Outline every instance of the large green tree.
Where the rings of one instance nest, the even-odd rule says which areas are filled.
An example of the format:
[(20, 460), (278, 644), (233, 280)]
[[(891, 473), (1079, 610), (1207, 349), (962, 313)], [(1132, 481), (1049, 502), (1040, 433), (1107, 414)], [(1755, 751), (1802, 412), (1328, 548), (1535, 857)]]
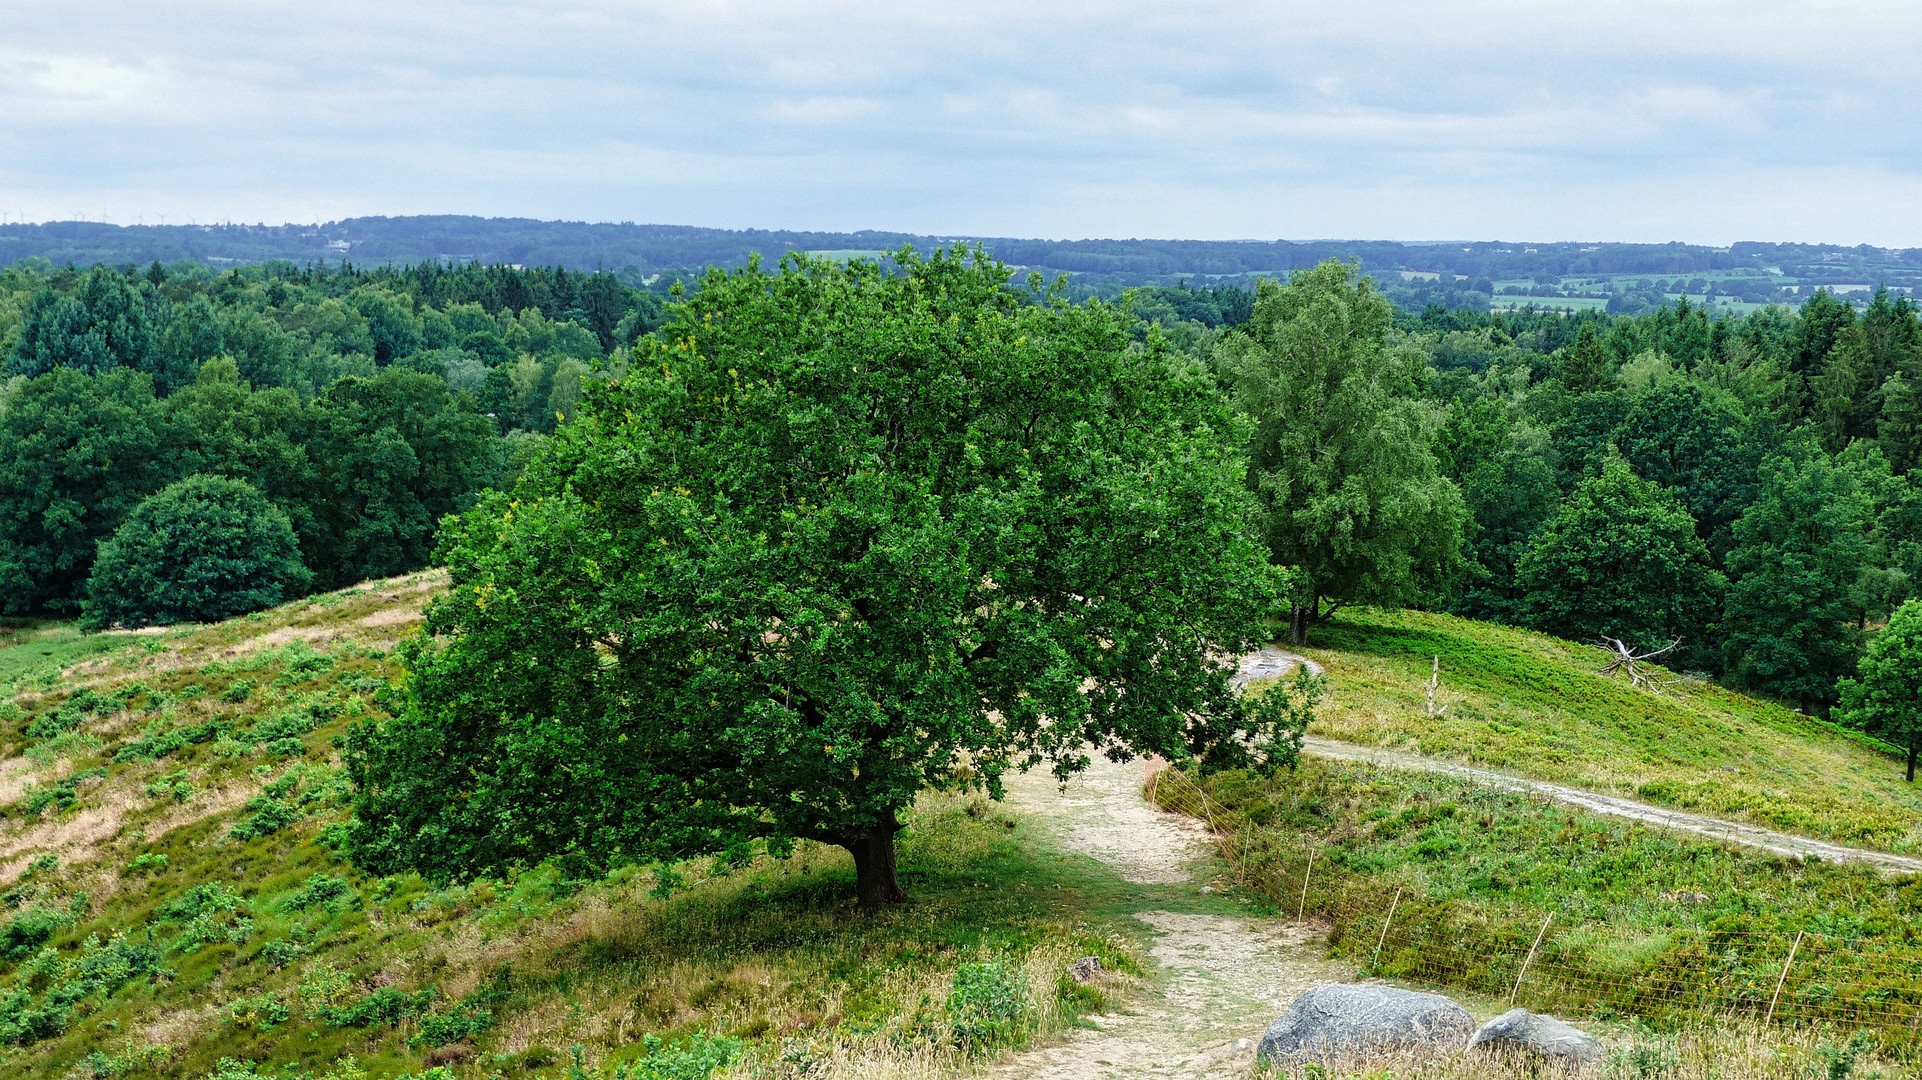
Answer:
[(57, 367), (8, 393), (0, 410), (0, 608), (14, 613), (43, 607), (68, 611), (78, 605), (99, 544), (138, 502), (174, 478), (169, 426), (160, 411), (147, 374), (120, 367), (96, 377), (70, 367)]
[(445, 515), (466, 509), (479, 491), (501, 475), (502, 446), (491, 421), (463, 406), (440, 377), (391, 366), (372, 376), (339, 379), (310, 408), (308, 455), (316, 469), (313, 523), (302, 527), (303, 549), (325, 588), (411, 571), (428, 563), (436, 523)]
[(1868, 645), (1855, 677), (1841, 680), (1838, 718), (1897, 745), (1907, 751), (1906, 780), (1915, 781), (1918, 758), (1922, 753), (1922, 598), (1904, 603)]
[(140, 503), (102, 546), (89, 579), (83, 621), (96, 629), (117, 624), (129, 627), (215, 621), (270, 607), (302, 592), (312, 575), (299, 559), (294, 533), (286, 514), (244, 481), (213, 475), (198, 475), (176, 482)]
[(1697, 523), (1698, 533), (1718, 559), (1724, 557), (1733, 545), (1732, 524), (1756, 496), (1756, 475), (1768, 446), (1769, 427), (1745, 416), (1733, 396), (1680, 377), (1661, 381), (1637, 396), (1615, 435), (1616, 444), (1639, 476), (1676, 494)]
[(1218, 344), (1215, 361), (1239, 408), (1254, 421), (1248, 481), (1258, 500), (1261, 527), (1275, 563), (1300, 570), (1290, 605), (1290, 641), (1305, 645), (1310, 629), (1348, 602), (1400, 604), (1462, 568), (1462, 533), (1468, 516), (1459, 488), (1440, 472), (1434, 449), (1442, 411), (1416, 395), (1427, 356), (1411, 342), (1391, 342), (1393, 307), (1349, 264), (1330, 261), (1295, 275), (1286, 286), (1263, 280), (1249, 322)]
[(1852, 670), (1861, 638), (1854, 624), (1862, 603), (1859, 591), (1868, 555), (1873, 505), (1857, 471), (1837, 464), (1815, 447), (1802, 443), (1764, 464), (1760, 477), (1761, 495), (1734, 524), (1735, 548), (1726, 560), (1733, 583), (1723, 623), (1729, 676), (1738, 684), (1791, 698), (1810, 711), (1833, 702), (1837, 680)]
[(1642, 648), (1664, 645), (1676, 637), (1697, 649), (1705, 644), (1726, 581), (1711, 565), (1707, 547), (1697, 534), (1696, 523), (1674, 495), (1636, 475), (1626, 459), (1610, 457), (1600, 473), (1579, 485), (1535, 536), (1517, 569), (1526, 621), (1537, 627), (1570, 639), (1616, 638)]
[(893, 851), (902, 813), (922, 790), (998, 785), (1006, 770), (1049, 761), (1062, 776), (1086, 763), (1084, 747), (1232, 766), (1293, 760), (1302, 719), (1284, 692), (1245, 702), (1229, 688), (1235, 653), (1254, 643), (1281, 583), (1248, 530), (1239, 431), (1207, 376), (1158, 344), (1132, 347), (1111, 309), (1021, 300), (985, 255), (956, 252), (842, 266), (797, 258), (708, 277), (617, 384), (597, 386), (511, 493), (487, 498), (444, 538), (453, 589), (429, 610), (427, 635), (408, 652), (407, 698), (391, 719), (355, 732), (347, 755), (357, 788), (351, 853), (367, 869), (460, 877), (558, 857), (581, 872), (618, 863), (785, 850), (802, 837), (848, 849), (865, 905), (901, 898)]

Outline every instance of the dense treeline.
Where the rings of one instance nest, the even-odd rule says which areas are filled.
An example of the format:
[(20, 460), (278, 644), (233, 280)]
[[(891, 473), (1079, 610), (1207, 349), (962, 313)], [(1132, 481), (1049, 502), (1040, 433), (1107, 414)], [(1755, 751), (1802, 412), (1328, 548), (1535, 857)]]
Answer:
[(0, 274), (0, 610), (69, 612), (83, 603), (97, 550), (143, 501), (183, 478), (212, 473), (250, 484), (290, 520), (311, 585), (324, 589), (425, 564), (436, 522), (509, 473), (580, 398), (581, 388), (606, 356), (660, 323), (660, 297), (620, 285), (611, 275), (430, 264), (395, 270), (317, 269), (274, 264), (221, 273), (154, 266), (50, 271), (24, 265)]
[[(1649, 649), (1679, 638), (1682, 666), (1822, 709), (1855, 667), (1865, 635), (1911, 596), (1922, 567), (1922, 323), (1909, 299), (1880, 293), (1860, 312), (1820, 291), (1796, 313), (1772, 307), (1744, 317), (1716, 317), (1684, 301), (1638, 317), (1430, 310), (1396, 317), (1366, 283), (1324, 267), (1285, 286), (1263, 286), (1251, 326), (1222, 333), (1191, 324), (1184, 339), (1210, 357), (1231, 391), (1246, 398), (1261, 377), (1302, 384), (1304, 402), (1256, 394), (1253, 483), (1296, 501), (1269, 535), (1279, 562), (1329, 565), (1297, 611), (1297, 639), (1324, 611), (1348, 602), (1415, 602), (1591, 641), (1609, 635)], [(1450, 509), (1428, 475), (1429, 459), (1461, 499), (1459, 563), (1432, 551), (1438, 530), (1451, 545)], [(1251, 376), (1246, 357), (1258, 345), (1281, 357)], [(1310, 430), (1346, 409), (1353, 415), (1322, 436)], [(1392, 536), (1409, 514), (1425, 515), (1421, 529)], [(1330, 493), (1317, 505), (1302, 490), (1316, 485)], [(1288, 358), (1291, 333), (1311, 340)], [(1330, 367), (1345, 350), (1359, 359)]]
[[(1685, 666), (1816, 708), (1832, 703), (1868, 632), (1913, 593), (1922, 553), (1922, 323), (1909, 299), (1880, 294), (1862, 310), (1820, 292), (1800, 309), (1718, 317), (1685, 301), (1641, 315), (1399, 311), (1350, 265), (1332, 263), (1259, 288), (1136, 288), (1113, 306), (1139, 349), (1155, 334), (1213, 372), (1222, 393), (1253, 421), (1249, 474), (1273, 558), (1297, 570), (1294, 638), (1348, 602), (1414, 603), (1589, 639), (1606, 635), (1651, 648), (1678, 637)], [(513, 477), (593, 380), (620, 373), (630, 346), (665, 320), (663, 298), (603, 274), (436, 264), (374, 270), (298, 268), (283, 262), (221, 273), (159, 267), (0, 271), (0, 601), (10, 611), (71, 611), (84, 604), (97, 551), (144, 501), (185, 478), (212, 473), (246, 482), (287, 519), (316, 589), (424, 565), (437, 520)]]

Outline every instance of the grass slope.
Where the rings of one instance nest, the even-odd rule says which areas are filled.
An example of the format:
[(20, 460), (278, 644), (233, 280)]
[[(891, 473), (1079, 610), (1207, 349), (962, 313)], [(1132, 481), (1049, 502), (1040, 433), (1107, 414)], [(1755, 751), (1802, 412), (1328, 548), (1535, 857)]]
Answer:
[(697, 1080), (731, 1058), (758, 1073), (826, 1078), (873, 1069), (908, 1076), (949, 1069), (985, 1049), (1044, 1033), (1103, 1003), (1100, 991), (1062, 980), (1064, 961), (1093, 952), (1112, 970), (1131, 971), (1134, 948), (1104, 905), (1113, 885), (1089, 862), (1052, 855), (1018, 823), (981, 801), (931, 801), (918, 808), (902, 843), (902, 873), (915, 900), (871, 919), (853, 908), (851, 870), (841, 852), (805, 844), (794, 858), (720, 875), (702, 864), (681, 868), (692, 884), (661, 900), (644, 868), (593, 883), (567, 881), (541, 866), (504, 881), (441, 889), (414, 877), (364, 878), (331, 848), (349, 794), (332, 745), (397, 672), (390, 651), (442, 580), (429, 573), (363, 586), (220, 624), (137, 637), (79, 637), (61, 626), (33, 625), (0, 644), (0, 796), (0, 1073), (29, 1078), (322, 1076), (350, 1080), (441, 1068), (451, 1075), (556, 1076), (639, 1058), (637, 1077)]
[[(1873, 741), (1785, 707), (1694, 681), (1658, 695), (1597, 674), (1604, 660), (1598, 650), (1527, 631), (1429, 613), (1351, 610), (1315, 632), (1306, 654), (1326, 665), (1331, 683), (1311, 733), (1368, 745), (1392, 747), (1882, 850), (1912, 851), (1922, 847), (1922, 790), (1903, 781), (1902, 762)], [(1435, 657), (1440, 657), (1443, 716), (1425, 717), (1422, 692)]]
[[(1525, 958), (1535, 953), (1517, 1000), (1525, 1007), (1558, 1015), (1685, 1025), (1736, 1017), (1761, 1020), (1792, 944), (1799, 950), (1773, 1015), (1784, 1022), (1873, 1029), (1914, 1055), (1912, 1024), (1922, 1021), (1922, 878), (1884, 876), (1869, 867), (1782, 859), (1579, 811), (1450, 776), (1311, 759), (1270, 777), (1228, 772), (1199, 781), (1212, 801), (1211, 824), (1225, 835), (1234, 876), (1289, 919), (1300, 912), (1327, 925), (1331, 950), (1377, 975), (1503, 999), (1516, 990)], [(1195, 811), (1177, 783), (1155, 789), (1164, 806)]]

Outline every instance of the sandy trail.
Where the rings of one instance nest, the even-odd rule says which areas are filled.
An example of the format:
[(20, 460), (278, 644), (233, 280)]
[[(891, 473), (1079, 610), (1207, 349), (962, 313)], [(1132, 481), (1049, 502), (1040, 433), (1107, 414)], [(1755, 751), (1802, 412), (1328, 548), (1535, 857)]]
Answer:
[[(1311, 736), (1304, 740), (1303, 751), (1315, 756), (1460, 777), (1495, 788), (1526, 793), (1597, 814), (1624, 818), (1676, 831), (1695, 834), (1782, 856), (1869, 864), (1889, 872), (1922, 873), (1922, 858), (1841, 845), (1737, 822), (1657, 806), (1633, 800), (1428, 757)], [(1320, 664), (1272, 646), (1242, 658), (1234, 684), (1245, 687), (1252, 680), (1285, 676), (1299, 663), (1306, 663), (1313, 674), (1323, 674)]]
[[(1134, 916), (1152, 929), (1151, 958), (1160, 974), (1130, 1012), (1093, 1016), (1093, 1030), (1077, 1030), (1062, 1043), (1010, 1056), (987, 1070), (988, 1075), (1011, 1080), (1103, 1080), (1134, 1077), (1242, 1077), (1253, 1061), (1253, 1045), (1263, 1030), (1298, 994), (1316, 984), (1352, 978), (1353, 968), (1322, 959), (1303, 932), (1288, 927), (1229, 916), (1158, 909), (1143, 892), (1144, 909)], [(1009, 802), (1056, 836), (1063, 849), (1090, 854), (1114, 868), (1127, 881), (1145, 886), (1197, 886), (1206, 871), (1211, 840), (1191, 819), (1159, 811), (1141, 797), (1144, 769), (1139, 762), (1121, 765), (1099, 758), (1061, 790), (1045, 771), (1010, 778)]]

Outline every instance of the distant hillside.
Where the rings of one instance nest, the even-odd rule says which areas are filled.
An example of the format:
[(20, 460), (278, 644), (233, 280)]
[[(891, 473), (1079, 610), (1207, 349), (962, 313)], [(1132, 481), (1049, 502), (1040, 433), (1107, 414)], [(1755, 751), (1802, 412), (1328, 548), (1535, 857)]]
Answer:
[(1865, 296), (1879, 286), (1908, 290), (1922, 284), (1922, 250), (1742, 242), (1725, 248), (1689, 245), (1480, 242), (1442, 243), (1331, 240), (1219, 241), (1136, 239), (1049, 240), (898, 233), (731, 230), (668, 225), (564, 222), (445, 215), (359, 218), (317, 224), (120, 226), (80, 221), (0, 226), (0, 266), (39, 256), (56, 265), (195, 260), (217, 265), (264, 262), (387, 264), (439, 260), (617, 270), (641, 280), (664, 271), (743, 262), (754, 252), (773, 258), (791, 249), (845, 255), (891, 250), (908, 243), (924, 248), (957, 240), (980, 241), (1006, 262), (1052, 276), (1070, 272), (1079, 284), (1098, 291), (1188, 279), (1226, 279), (1283, 273), (1330, 258), (1357, 259), (1406, 305), (1434, 302), (1450, 306), (1592, 306), (1629, 292), (1714, 294), (1734, 303), (1794, 302), (1819, 285)]

